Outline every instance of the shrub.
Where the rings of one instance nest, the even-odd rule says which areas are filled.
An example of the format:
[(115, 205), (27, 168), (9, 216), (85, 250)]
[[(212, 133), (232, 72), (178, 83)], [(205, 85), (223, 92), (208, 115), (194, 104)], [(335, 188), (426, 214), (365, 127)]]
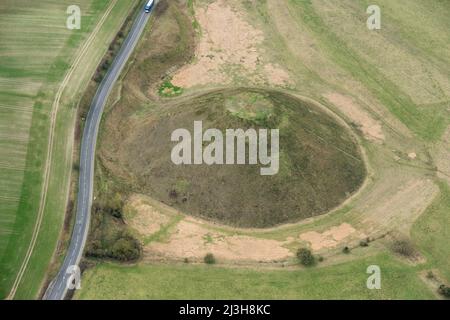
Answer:
[(168, 9), (169, 5), (168, 6), (168, 1), (164, 0), (160, 0), (155, 8), (155, 12), (154, 13), (156, 17), (158, 17), (160, 16)]
[(167, 80), (163, 82), (158, 91), (159, 95), (165, 97), (172, 97), (180, 95), (183, 93), (183, 89), (180, 87), (173, 85), (170, 80)]
[(129, 237), (125, 237), (120, 239), (115, 242), (111, 250), (110, 257), (117, 259), (121, 261), (131, 261), (135, 260), (139, 258), (140, 252), (139, 243), (134, 239)]
[(361, 240), (360, 242), (360, 246), (363, 247), (367, 247), (369, 244), (367, 240)]
[(297, 252), (297, 257), (302, 265), (307, 266), (311, 266), (315, 264), (315, 258), (311, 251), (309, 249), (305, 248), (299, 248)]
[(124, 262), (125, 261), (134, 261), (140, 258), (141, 250), (141, 246), (139, 241), (126, 229), (126, 225), (121, 220), (114, 217), (103, 206), (105, 202), (98, 200), (93, 204), (91, 222), (91, 228), (86, 249), (86, 256), (97, 258), (106, 258), (113, 259)]
[(114, 197), (110, 198), (104, 208), (105, 212), (111, 215), (116, 218), (122, 218), (123, 214), (122, 213), (124, 205), (122, 198), (119, 193), (115, 193)]
[(105, 75), (101, 72), (100, 68), (99, 70), (97, 70), (95, 75), (94, 80), (96, 83), (100, 83), (102, 80), (104, 76)]
[(207, 253), (209, 254), (206, 254), (204, 258), (204, 262), (207, 264), (215, 264), (216, 261), (214, 255), (211, 253)]
[(107, 61), (104, 61), (101, 65), (101, 69), (106, 71), (109, 67), (110, 65), (111, 64)]
[(416, 253), (415, 249), (412, 243), (408, 240), (404, 239), (399, 239), (401, 240), (395, 240), (392, 245), (391, 247), (394, 252), (400, 255), (407, 257), (414, 257)]
[(447, 286), (443, 284), (439, 287), (438, 291), (440, 294), (447, 298), (450, 298), (450, 287)]
[(343, 253), (348, 254), (350, 253), (350, 248), (347, 246), (346, 245), (343, 249)]
[(170, 190), (169, 195), (170, 198), (176, 198), (178, 197), (178, 193), (175, 189), (171, 189), (173, 190)]

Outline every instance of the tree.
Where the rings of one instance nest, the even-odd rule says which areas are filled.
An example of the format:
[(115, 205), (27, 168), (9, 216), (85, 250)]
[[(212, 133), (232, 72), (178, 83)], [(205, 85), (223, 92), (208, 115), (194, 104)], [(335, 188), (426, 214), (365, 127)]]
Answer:
[(441, 285), (440, 286), (438, 290), (440, 294), (447, 298), (450, 298), (450, 287), (447, 286), (443, 284)]
[(209, 254), (206, 254), (204, 258), (204, 262), (207, 264), (215, 264), (216, 261), (214, 255), (211, 253), (207, 253)]
[(413, 245), (410, 240), (406, 239), (397, 239), (392, 243), (391, 247), (394, 252), (405, 257), (413, 258), (416, 254), (416, 251)]
[(297, 257), (302, 265), (306, 266), (310, 266), (314, 265), (316, 261), (314, 256), (310, 250), (306, 248), (299, 248), (297, 252)]
[(105, 207), (104, 210), (111, 215), (116, 218), (122, 219), (123, 214), (122, 214), (124, 203), (120, 194), (116, 193), (108, 202)]
[(116, 241), (112, 247), (110, 257), (117, 259), (121, 261), (132, 261), (138, 259), (140, 254), (139, 244), (134, 239), (130, 238), (121, 238)]

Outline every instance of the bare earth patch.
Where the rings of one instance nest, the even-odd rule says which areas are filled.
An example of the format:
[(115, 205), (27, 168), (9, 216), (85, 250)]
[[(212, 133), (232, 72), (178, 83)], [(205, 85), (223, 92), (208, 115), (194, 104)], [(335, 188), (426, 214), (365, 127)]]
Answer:
[(268, 77), (270, 82), (275, 85), (282, 86), (290, 84), (291, 82), (289, 74), (283, 69), (280, 66), (269, 63), (264, 66), (264, 68), (265, 72)]
[(409, 154), (408, 152), (408, 157), (413, 160), (416, 159), (417, 155), (415, 152), (410, 152)]
[[(220, 84), (230, 84), (233, 79), (233, 73), (239, 77), (245, 77), (252, 82), (266, 81), (274, 85), (287, 85), (290, 81), (289, 74), (278, 65), (265, 64), (258, 48), (264, 40), (263, 32), (255, 28), (245, 21), (241, 13), (234, 11), (228, 2), (223, 0), (213, 2), (205, 7), (196, 7), (196, 18), (201, 27), (202, 35), (196, 49), (196, 62), (182, 68), (173, 76), (172, 83), (177, 86), (188, 88), (197, 85)], [(259, 64), (263, 65), (263, 74), (255, 77)]]
[(356, 104), (352, 98), (342, 95), (338, 93), (329, 93), (324, 95), (329, 101), (335, 105), (348, 117), (359, 126), (361, 130), (365, 137), (369, 140), (376, 141), (380, 142), (386, 140), (380, 123), (371, 117), (369, 114)]
[(127, 209), (135, 211), (133, 215), (130, 219), (127, 219), (127, 224), (138, 232), (143, 235), (149, 235), (159, 231), (162, 226), (166, 224), (170, 221), (169, 217), (163, 214), (156, 208), (148, 203), (143, 196), (134, 195), (129, 198), (127, 205)]
[(200, 262), (207, 253), (213, 253), (216, 258), (220, 261), (261, 262), (270, 262), (283, 260), (293, 255), (291, 252), (282, 246), (283, 242), (272, 240), (261, 239), (237, 235), (226, 235), (219, 232), (209, 230), (196, 222), (192, 219), (185, 219), (176, 226), (176, 229), (165, 243), (153, 242), (144, 247), (144, 255), (148, 258), (188, 259)]
[(332, 227), (322, 233), (314, 231), (305, 232), (300, 235), (301, 240), (309, 242), (312, 250), (317, 251), (322, 249), (335, 248), (345, 240), (349, 240), (351, 238), (355, 238), (355, 236), (359, 239), (366, 238), (365, 234), (359, 232), (348, 223), (342, 223), (341, 225)]
[[(286, 242), (236, 235), (231, 235), (208, 229), (207, 222), (190, 217), (186, 217), (172, 228), (163, 242), (154, 241), (144, 246), (144, 257), (149, 260), (161, 259), (180, 260), (187, 258), (192, 261), (201, 261), (207, 253), (213, 253), (219, 261), (254, 262), (271, 262), (283, 260), (293, 255), (288, 249), (283, 247)], [(126, 205), (126, 223), (144, 237), (150, 236), (171, 222), (173, 217), (182, 213), (158, 201), (146, 196), (137, 194), (130, 197)]]

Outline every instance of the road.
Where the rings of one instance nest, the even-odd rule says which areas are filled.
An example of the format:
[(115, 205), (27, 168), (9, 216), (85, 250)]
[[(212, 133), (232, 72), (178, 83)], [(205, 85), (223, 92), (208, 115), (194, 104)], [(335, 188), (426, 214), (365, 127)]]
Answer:
[(113, 87), (123, 68), (126, 64), (138, 41), (151, 14), (145, 13), (142, 7), (141, 11), (138, 15), (132, 27), (119, 52), (100, 85), (93, 100), (87, 117), (85, 123), (81, 145), (78, 194), (76, 218), (70, 244), (64, 261), (56, 277), (49, 286), (43, 298), (46, 300), (63, 300), (68, 292), (67, 283), (72, 276), (67, 272), (71, 266), (78, 266), (82, 257), (89, 230), (93, 193), (94, 167), (96, 144), (100, 122), (107, 99)]

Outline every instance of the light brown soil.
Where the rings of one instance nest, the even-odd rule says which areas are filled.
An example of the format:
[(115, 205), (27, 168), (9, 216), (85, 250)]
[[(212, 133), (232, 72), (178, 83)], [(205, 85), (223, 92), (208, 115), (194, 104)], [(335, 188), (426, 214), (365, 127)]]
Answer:
[(322, 233), (314, 231), (305, 232), (300, 235), (301, 240), (309, 242), (312, 250), (317, 251), (326, 248), (334, 248), (351, 238), (354, 239), (356, 236), (359, 240), (367, 237), (364, 233), (359, 232), (348, 223), (342, 223), (341, 225), (332, 227)]
[(417, 155), (415, 152), (410, 152), (409, 154), (408, 152), (408, 157), (413, 160), (416, 159)]
[[(222, 261), (249, 262), (253, 263), (264, 262), (271, 262), (283, 260), (293, 255), (289, 250), (282, 246), (290, 241), (284, 242), (280, 241), (261, 239), (248, 236), (232, 235), (209, 229), (206, 221), (190, 217), (186, 217), (178, 223), (163, 242), (152, 242), (144, 246), (144, 259), (151, 260), (159, 259), (182, 260), (186, 258), (192, 261), (201, 261), (207, 253), (213, 253), (217, 259)], [(182, 213), (147, 196), (135, 194), (128, 199), (126, 206), (126, 223), (136, 231), (144, 238), (153, 234), (169, 223), (172, 217)]]
[(279, 66), (268, 63), (263, 68), (263, 73), (256, 76), (258, 65), (264, 63), (258, 46), (264, 41), (263, 33), (246, 22), (242, 14), (234, 10), (226, 0), (217, 0), (204, 7), (196, 7), (196, 18), (201, 27), (202, 34), (196, 50), (196, 62), (180, 69), (173, 77), (172, 81), (174, 85), (187, 88), (198, 85), (219, 84), (230, 84), (233, 80), (233, 72), (254, 82), (265, 81), (271, 84), (281, 86), (290, 83), (289, 74)]
[(271, 83), (275, 85), (281, 86), (288, 85), (291, 83), (290, 77), (288, 73), (278, 65), (276, 65), (269, 63), (264, 66), (265, 74), (267, 75), (270, 82)]
[(163, 257), (169, 259), (182, 259), (187, 258), (192, 261), (201, 261), (207, 253), (213, 253), (216, 258), (220, 261), (259, 262), (270, 262), (283, 260), (293, 255), (291, 252), (282, 246), (284, 242), (273, 240), (260, 239), (247, 236), (233, 235), (228, 235), (218, 232), (209, 230), (194, 220), (189, 218), (182, 221), (177, 225), (175, 230), (166, 242), (153, 242), (144, 247), (144, 256), (150, 259), (157, 257), (159, 258)]
[(372, 118), (369, 114), (356, 104), (352, 98), (343, 95), (338, 93), (329, 93), (324, 96), (349, 118), (360, 127), (360, 129), (366, 138), (373, 141), (384, 141), (385, 137), (380, 123)]
[(146, 201), (144, 196), (134, 195), (130, 197), (127, 203), (127, 208), (128, 206), (134, 213), (130, 219), (127, 219), (127, 224), (142, 235), (150, 235), (160, 230), (161, 227), (169, 222), (170, 218), (167, 216), (162, 214), (158, 209), (151, 205)]

